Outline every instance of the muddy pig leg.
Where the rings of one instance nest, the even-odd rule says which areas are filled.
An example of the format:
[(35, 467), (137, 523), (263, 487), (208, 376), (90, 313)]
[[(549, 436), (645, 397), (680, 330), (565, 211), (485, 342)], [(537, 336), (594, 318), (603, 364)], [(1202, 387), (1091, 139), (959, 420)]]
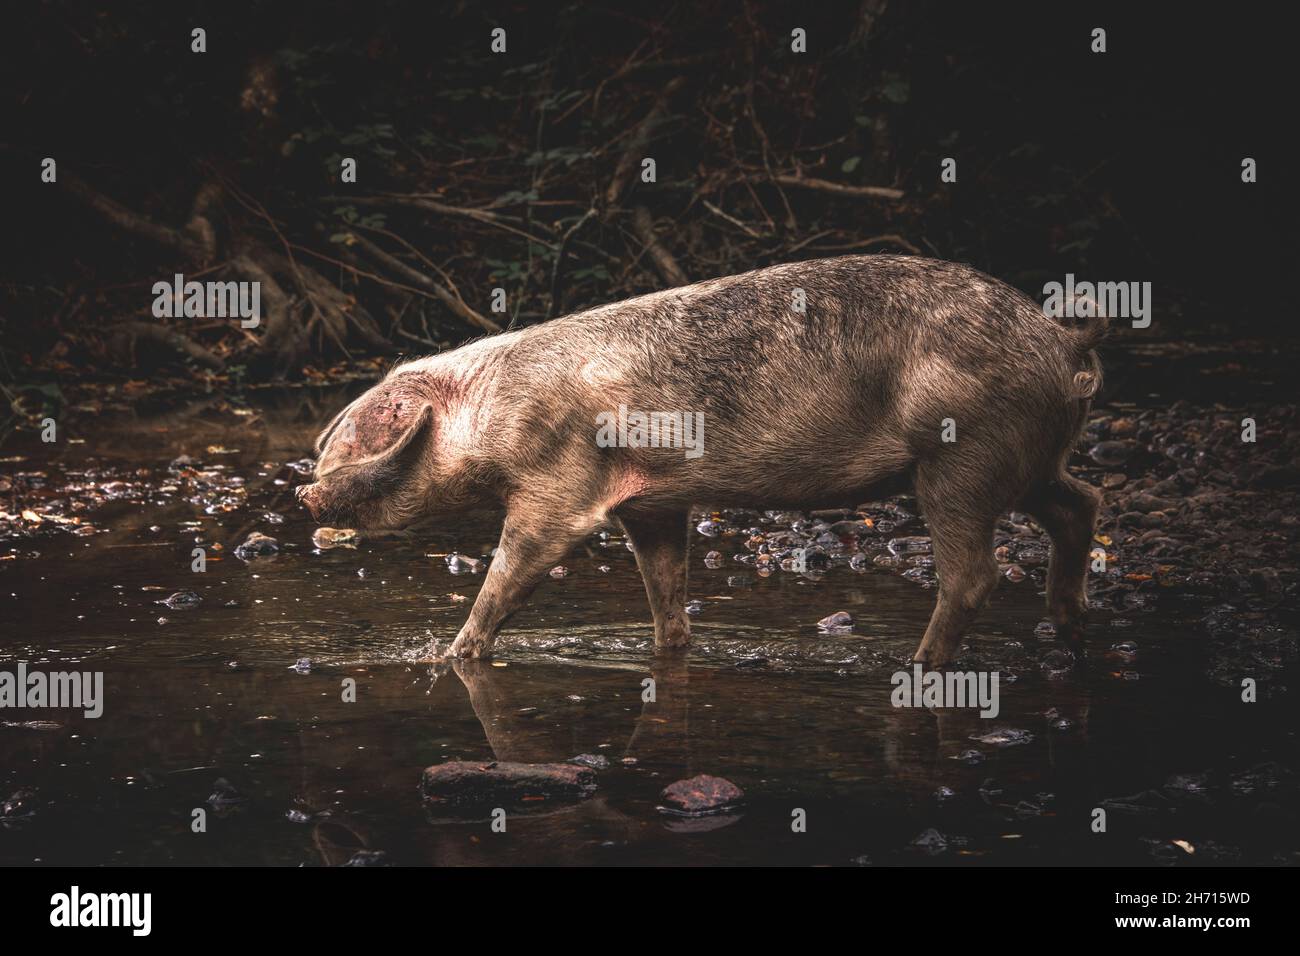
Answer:
[(1032, 487), (1022, 501), (1021, 507), (1039, 521), (1051, 536), (1052, 546), (1047, 585), (1047, 603), (1049, 616), (1061, 640), (1077, 653), (1082, 651), (1087, 606), (1086, 581), (1092, 536), (1101, 499), (1100, 491), (1062, 472)]
[(939, 462), (918, 467), (917, 490), (925, 517), (930, 528), (939, 586), (938, 600), (924, 636), (914, 656), (914, 661), (937, 669), (952, 660), (964, 632), (995, 588), (998, 580), (997, 566), (992, 553), (992, 532), (999, 509), (992, 489), (973, 479), (954, 464)]
[(636, 558), (645, 586), (654, 621), (656, 647), (680, 647), (690, 643), (689, 619), (684, 610), (687, 599), (687, 560), (689, 525), (689, 512), (675, 511), (655, 516), (619, 517), (633, 545)]
[(586, 522), (574, 516), (555, 515), (550, 504), (525, 504), (521, 502), (507, 513), (497, 552), (491, 563), (468, 619), (449, 650), (452, 656), (472, 659), (488, 656), (500, 628), (525, 602), (539, 583), (598, 522)]

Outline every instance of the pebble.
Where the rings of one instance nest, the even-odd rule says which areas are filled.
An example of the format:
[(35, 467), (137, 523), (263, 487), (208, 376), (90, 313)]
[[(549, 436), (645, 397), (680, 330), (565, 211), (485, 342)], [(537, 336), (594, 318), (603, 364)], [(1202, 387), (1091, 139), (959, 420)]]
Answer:
[(981, 735), (972, 735), (968, 738), (976, 742), (991, 746), (1007, 747), (1030, 743), (1034, 739), (1033, 734), (1026, 730), (1006, 728), (997, 730)]
[(355, 548), (361, 539), (358, 531), (354, 529), (338, 529), (330, 527), (322, 527), (316, 529), (312, 537), (313, 543), (318, 549), (325, 550), (340, 547)]
[(477, 574), (483, 572), (486, 563), (479, 559), (473, 558), (457, 552), (453, 552), (445, 556), (444, 560), (450, 573), (454, 575), (467, 574)]
[(852, 615), (845, 611), (837, 611), (818, 621), (817, 625), (820, 630), (830, 633), (845, 633), (852, 629), (855, 623)]
[(252, 558), (274, 554), (279, 551), (279, 543), (277, 539), (258, 532), (252, 532), (244, 542), (234, 549), (235, 556), (246, 561)]
[(164, 605), (173, 610), (186, 610), (194, 608), (201, 604), (203, 599), (195, 592), (186, 590), (173, 593), (168, 597), (157, 602)]
[(1114, 467), (1122, 464), (1127, 461), (1132, 453), (1133, 446), (1130, 442), (1114, 441), (1104, 441), (1096, 444), (1089, 450), (1088, 455), (1096, 463), (1105, 467)]

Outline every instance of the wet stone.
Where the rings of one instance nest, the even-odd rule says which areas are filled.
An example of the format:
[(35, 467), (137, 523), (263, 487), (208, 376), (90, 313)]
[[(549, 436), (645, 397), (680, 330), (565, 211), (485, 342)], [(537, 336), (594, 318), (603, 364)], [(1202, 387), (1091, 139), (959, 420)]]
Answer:
[(896, 556), (903, 557), (919, 554), (927, 554), (931, 552), (932, 548), (931, 538), (927, 536), (908, 536), (890, 539), (887, 545), (889, 551)]
[(567, 762), (587, 767), (594, 770), (602, 770), (607, 769), (610, 765), (609, 759), (603, 755), (595, 754), (583, 753), (570, 758)]
[(990, 746), (1006, 747), (1026, 744), (1033, 741), (1033, 734), (1027, 730), (1010, 728), (1003, 728), (981, 735), (971, 735), (968, 739)]
[(214, 792), (207, 798), (207, 802), (217, 813), (223, 813), (236, 809), (247, 802), (247, 798), (242, 794), (226, 778), (219, 778), (214, 784)]
[(355, 548), (360, 540), (360, 533), (354, 529), (340, 529), (329, 527), (320, 527), (314, 532), (312, 537), (313, 543), (318, 549), (325, 550), (341, 547)]
[(581, 800), (591, 795), (597, 788), (596, 775), (590, 767), (572, 763), (542, 763), (451, 761), (425, 768), (420, 786), (423, 799), (429, 804), (460, 807), (491, 807), (507, 805), (526, 806), (550, 802)]
[(928, 828), (914, 838), (909, 845), (914, 849), (931, 856), (940, 855), (948, 850), (951, 842), (949, 838), (935, 828)]
[(665, 812), (691, 816), (725, 812), (735, 809), (745, 799), (743, 790), (724, 778), (701, 774), (689, 779), (678, 781), (665, 788), (660, 796)]
[(1127, 442), (1119, 441), (1104, 441), (1096, 444), (1089, 450), (1088, 455), (1096, 463), (1105, 467), (1113, 467), (1123, 464), (1132, 455), (1133, 445)]
[(1116, 658), (1125, 662), (1130, 662), (1136, 659), (1138, 648), (1137, 644), (1132, 641), (1123, 641), (1112, 645), (1111, 652)]
[(258, 532), (252, 532), (244, 542), (235, 548), (234, 554), (242, 560), (248, 560), (252, 558), (274, 554), (279, 551), (279, 543), (276, 539)]
[(376, 867), (391, 866), (388, 855), (384, 850), (358, 850), (341, 866), (348, 867)]
[(698, 524), (696, 528), (697, 532), (707, 537), (716, 537), (721, 534), (725, 527), (724, 522), (713, 519), (706, 519)]
[(38, 795), (36, 789), (26, 788), (20, 788), (0, 805), (0, 817), (7, 821), (21, 820), (32, 817), (37, 809)]
[(1165, 792), (1177, 797), (1188, 799), (1202, 800), (1207, 799), (1210, 787), (1206, 774), (1182, 774), (1169, 777), (1162, 788)]
[(923, 587), (933, 587), (935, 582), (935, 577), (933, 573), (929, 568), (923, 567), (914, 567), (902, 573), (901, 577)]
[(185, 610), (194, 608), (201, 604), (203, 599), (195, 592), (186, 590), (176, 592), (158, 602), (173, 610)]
[(854, 622), (852, 615), (844, 611), (837, 611), (820, 620), (817, 625), (820, 630), (829, 633), (845, 633), (853, 628)]
[(485, 562), (459, 553), (454, 552), (445, 556), (444, 560), (450, 573), (454, 575), (465, 574), (479, 574), (485, 569)]
[(1073, 654), (1063, 649), (1051, 649), (1043, 656), (1040, 662), (1040, 667), (1049, 677), (1053, 677), (1068, 673), (1075, 667), (1076, 661)]

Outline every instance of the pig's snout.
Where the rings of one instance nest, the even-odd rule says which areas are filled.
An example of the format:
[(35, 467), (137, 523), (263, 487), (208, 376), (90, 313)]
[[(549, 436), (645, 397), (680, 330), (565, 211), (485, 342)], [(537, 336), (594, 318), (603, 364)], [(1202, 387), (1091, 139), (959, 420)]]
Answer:
[(318, 520), (322, 506), (320, 499), (319, 484), (313, 483), (300, 486), (296, 489), (296, 494), (299, 501), (309, 512), (314, 520)]

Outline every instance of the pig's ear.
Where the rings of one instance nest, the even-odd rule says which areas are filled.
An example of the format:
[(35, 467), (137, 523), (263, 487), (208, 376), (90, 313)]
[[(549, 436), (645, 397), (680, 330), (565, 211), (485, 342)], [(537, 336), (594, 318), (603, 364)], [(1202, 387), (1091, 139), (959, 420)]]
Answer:
[(425, 404), (410, 427), (389, 447), (365, 463), (374, 481), (397, 480), (407, 476), (411, 467), (419, 461), (435, 432), (433, 406)]
[(330, 438), (343, 420), (356, 404), (354, 400), (335, 416), (322, 431), (316, 439), (314, 447), (315, 454), (319, 458)]

